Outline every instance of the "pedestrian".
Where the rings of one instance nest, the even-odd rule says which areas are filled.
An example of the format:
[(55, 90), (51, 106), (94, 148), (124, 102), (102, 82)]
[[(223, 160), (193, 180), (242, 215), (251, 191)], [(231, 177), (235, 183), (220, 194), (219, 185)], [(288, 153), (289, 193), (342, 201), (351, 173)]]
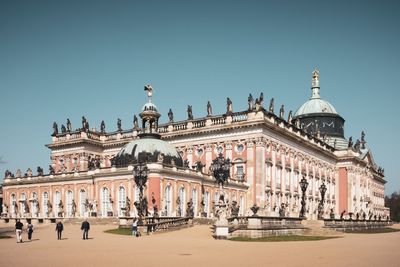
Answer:
[(82, 231), (83, 229), (83, 240), (87, 240), (88, 238), (88, 233), (90, 229), (90, 225), (88, 221), (87, 220), (86, 218), (82, 223), (81, 228)]
[(32, 237), (33, 230), (33, 226), (30, 221), (27, 226), (28, 240), (31, 241)]
[(137, 219), (135, 218), (133, 219), (132, 228), (132, 236), (137, 237), (138, 235), (137, 223)]
[(23, 226), (22, 221), (21, 223), (19, 219), (17, 219), (16, 222), (15, 227), (16, 231), (16, 235), (17, 243), (23, 243), (22, 238), (22, 232)]
[(60, 240), (61, 240), (62, 233), (63, 229), (63, 225), (61, 221), (58, 221), (56, 225), (55, 231), (56, 229), (57, 233), (57, 239)]

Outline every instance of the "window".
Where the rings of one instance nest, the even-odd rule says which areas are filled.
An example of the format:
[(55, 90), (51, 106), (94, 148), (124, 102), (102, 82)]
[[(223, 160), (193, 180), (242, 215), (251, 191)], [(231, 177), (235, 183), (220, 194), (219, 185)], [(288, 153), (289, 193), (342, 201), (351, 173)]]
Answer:
[(80, 215), (81, 216), (85, 216), (86, 208), (85, 204), (86, 202), (87, 197), (86, 195), (86, 191), (83, 189), (80, 190), (79, 199)]
[(60, 207), (61, 197), (61, 193), (57, 191), (56, 191), (54, 196), (53, 207), (54, 212), (54, 216), (58, 216), (59, 212), (61, 211)]
[(270, 164), (266, 164), (266, 178), (267, 186), (271, 186), (271, 166)]
[[(122, 208), (126, 208), (126, 195), (125, 188), (122, 186), (119, 187), (118, 196), (118, 212), (119, 216), (123, 216), (122, 209)], [(129, 216), (129, 214), (126, 214), (126, 216)]]
[(209, 192), (207, 192), (209, 191), (205, 192), (205, 198), (204, 200), (205, 204), (205, 208), (204, 206), (205, 211), (207, 214), (208, 217), (209, 215), (209, 201), (210, 195), (209, 197)]
[(240, 166), (237, 166), (236, 172), (236, 176), (237, 180), (242, 181), (244, 180), (244, 166), (242, 165), (238, 165)]
[(290, 169), (286, 168), (285, 171), (285, 186), (286, 190), (289, 190), (290, 186)]
[(197, 214), (197, 191), (198, 190), (194, 189), (192, 191), (192, 196), (193, 208), (194, 216), (198, 215)]
[(46, 217), (48, 212), (48, 208), (47, 204), (49, 199), (48, 197), (48, 193), (47, 192), (43, 192), (42, 201), (42, 210), (43, 214), (42, 212), (43, 217)]
[(11, 214), (14, 214), (15, 215), (17, 211), (18, 207), (17, 205), (16, 196), (15, 194), (11, 194), (10, 201), (10, 210)]
[(73, 194), (71, 190), (70, 189), (67, 193), (66, 198), (66, 205), (67, 217), (72, 217), (73, 213)]
[(171, 216), (171, 212), (172, 208), (171, 203), (172, 205), (171, 198), (171, 186), (169, 185), (168, 184), (165, 188), (165, 205), (164, 209), (165, 207), (166, 216)]
[(282, 169), (279, 165), (277, 168), (276, 166), (276, 173), (275, 178), (276, 186), (279, 190), (281, 187), (281, 177)]
[(180, 205), (181, 217), (184, 217), (185, 215), (185, 205), (186, 201), (185, 196), (185, 188), (183, 187), (182, 186), (179, 190)]
[(105, 186), (101, 191), (101, 206), (102, 216), (104, 217), (108, 217), (107, 212), (110, 211), (109, 191)]

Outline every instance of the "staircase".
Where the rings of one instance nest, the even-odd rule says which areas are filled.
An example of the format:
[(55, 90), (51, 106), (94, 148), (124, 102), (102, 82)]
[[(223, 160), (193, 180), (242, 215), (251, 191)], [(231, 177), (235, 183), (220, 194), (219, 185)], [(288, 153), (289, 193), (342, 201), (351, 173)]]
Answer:
[(309, 236), (341, 236), (344, 234), (343, 233), (327, 228), (324, 227), (324, 221), (322, 220), (303, 220), (301, 224), (305, 227), (307, 228), (304, 233), (304, 235)]

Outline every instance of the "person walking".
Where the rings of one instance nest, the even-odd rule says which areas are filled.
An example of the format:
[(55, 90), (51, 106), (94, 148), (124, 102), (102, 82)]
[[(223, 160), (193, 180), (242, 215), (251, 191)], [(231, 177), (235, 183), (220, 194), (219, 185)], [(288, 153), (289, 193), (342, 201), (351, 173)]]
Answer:
[(138, 236), (137, 219), (135, 218), (133, 219), (132, 228), (132, 236), (136, 237)]
[(29, 222), (27, 226), (28, 240), (31, 241), (32, 237), (33, 230), (33, 226), (31, 222)]
[(16, 222), (15, 227), (16, 231), (16, 235), (17, 243), (23, 243), (22, 238), (22, 232), (23, 226), (22, 221), (21, 223), (19, 219), (17, 219)]
[(87, 220), (86, 218), (82, 223), (81, 228), (82, 231), (83, 229), (83, 240), (87, 240), (88, 238), (88, 233), (90, 229), (90, 225), (88, 221)]
[(57, 233), (57, 239), (60, 240), (61, 240), (62, 233), (63, 229), (63, 225), (61, 221), (58, 221), (56, 225), (55, 231), (56, 229)]

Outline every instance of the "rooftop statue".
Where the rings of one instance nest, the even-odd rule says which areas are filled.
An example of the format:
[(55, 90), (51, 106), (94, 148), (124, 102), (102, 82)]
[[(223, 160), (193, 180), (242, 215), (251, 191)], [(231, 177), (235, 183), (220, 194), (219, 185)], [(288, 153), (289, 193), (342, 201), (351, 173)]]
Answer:
[(193, 120), (192, 106), (190, 105), (188, 105), (187, 110), (188, 116), (188, 120)]
[(66, 133), (67, 131), (66, 127), (62, 124), (61, 127), (61, 131), (62, 133)]
[(54, 122), (53, 125), (53, 136), (59, 135), (58, 134), (58, 126), (56, 122)]
[(233, 104), (229, 97), (227, 99), (227, 105), (226, 103), (227, 107), (227, 112), (225, 113), (230, 114), (233, 112), (232, 104)]
[(207, 116), (212, 116), (212, 107), (210, 101), (208, 101), (207, 104)]
[(105, 124), (104, 120), (102, 120), (100, 125), (100, 129), (101, 133), (105, 133)]
[(254, 100), (252, 94), (250, 93), (248, 97), (248, 110), (251, 111), (255, 109), (254, 102)]
[(136, 115), (134, 115), (133, 125), (135, 129), (138, 128), (138, 119)]
[(117, 123), (117, 128), (120, 133), (122, 130), (122, 123), (120, 118), (118, 118)]
[(70, 132), (72, 131), (72, 127), (69, 117), (67, 120), (66, 126), (67, 124), (67, 131)]
[(263, 104), (264, 96), (262, 91), (259, 98), (260, 105), (262, 105)]
[(281, 119), (284, 119), (284, 105), (282, 105), (280, 109), (279, 116)]
[(49, 165), (49, 173), (50, 175), (54, 175), (55, 173), (55, 171), (53, 167), (51, 166), (53, 165)]
[(170, 107), (168, 114), (169, 121), (171, 124), (174, 120), (174, 116), (171, 108)]
[(353, 146), (352, 136), (351, 138), (350, 136), (348, 143), (348, 148), (352, 148)]
[(17, 169), (16, 173), (16, 177), (19, 178), (21, 177), (21, 170), (19, 169)]
[(87, 121), (85, 117), (86, 116), (82, 116), (82, 129), (86, 129)]
[(149, 98), (150, 103), (152, 101), (150, 101), (153, 94), (153, 89), (151, 85), (145, 85), (144, 88), (145, 92), (146, 91)]
[(292, 110), (289, 111), (288, 119), (288, 123), (290, 123), (291, 125), (293, 117), (292, 116)]
[(312, 74), (312, 87), (319, 87), (319, 71), (315, 68)]
[(270, 113), (274, 113), (274, 98), (271, 98), (269, 106), (269, 111)]
[(363, 149), (367, 148), (365, 146), (366, 141), (365, 140), (365, 134), (363, 130), (361, 133), (361, 148)]
[(255, 109), (257, 112), (261, 110), (262, 106), (260, 100), (257, 98), (255, 102)]
[(43, 170), (39, 165), (37, 168), (37, 175), (39, 176), (43, 176)]

